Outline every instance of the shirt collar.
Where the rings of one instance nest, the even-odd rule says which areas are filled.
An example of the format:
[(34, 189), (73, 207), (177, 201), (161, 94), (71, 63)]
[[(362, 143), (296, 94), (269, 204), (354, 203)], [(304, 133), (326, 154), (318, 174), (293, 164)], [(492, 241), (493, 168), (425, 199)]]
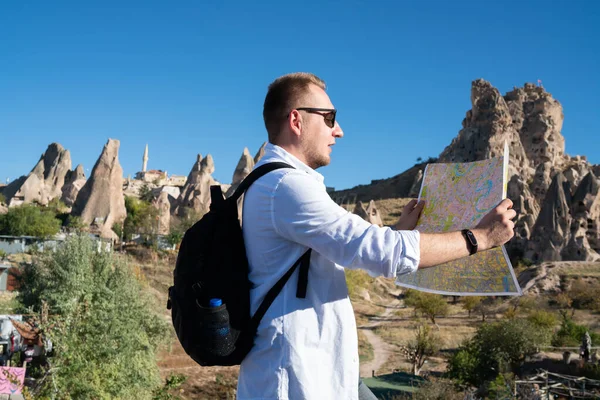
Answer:
[(319, 173), (301, 161), (296, 157), (281, 147), (274, 144), (268, 142), (265, 148), (265, 153), (261, 160), (261, 164), (272, 161), (279, 160), (284, 161), (296, 168), (305, 172), (323, 184), (325, 178)]

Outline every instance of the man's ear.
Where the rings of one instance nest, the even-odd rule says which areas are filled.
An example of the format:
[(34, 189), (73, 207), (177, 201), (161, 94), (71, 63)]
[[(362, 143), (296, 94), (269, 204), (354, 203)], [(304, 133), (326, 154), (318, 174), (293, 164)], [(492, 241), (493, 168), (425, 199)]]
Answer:
[(290, 129), (296, 136), (300, 136), (302, 129), (303, 119), (302, 121), (302, 116), (298, 110), (292, 110), (288, 118), (288, 125)]

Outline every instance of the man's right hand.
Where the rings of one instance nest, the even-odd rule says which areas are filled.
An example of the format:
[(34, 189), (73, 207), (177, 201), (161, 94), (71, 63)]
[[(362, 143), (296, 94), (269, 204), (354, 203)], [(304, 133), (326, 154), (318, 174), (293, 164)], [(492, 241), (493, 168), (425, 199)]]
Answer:
[(496, 247), (504, 244), (510, 240), (514, 235), (514, 222), (511, 220), (517, 216), (516, 211), (512, 209), (513, 203), (510, 199), (504, 199), (500, 204), (482, 218), (473, 231), (478, 242), (480, 251)]

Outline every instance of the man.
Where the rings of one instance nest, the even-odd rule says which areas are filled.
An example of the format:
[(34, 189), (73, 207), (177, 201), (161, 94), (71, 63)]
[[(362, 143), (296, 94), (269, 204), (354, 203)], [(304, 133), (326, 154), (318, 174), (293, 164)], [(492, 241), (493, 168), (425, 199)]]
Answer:
[[(251, 313), (255, 312), (267, 292), (308, 248), (312, 249), (306, 298), (296, 298), (297, 271), (290, 279), (268, 310), (260, 324), (254, 346), (241, 365), (237, 395), (240, 400), (301, 400), (349, 400), (375, 398), (360, 381), (356, 324), (345, 281), (344, 268), (366, 270), (372, 275), (395, 276), (469, 255), (472, 248), (462, 233), (424, 234), (413, 229), (424, 206), (413, 201), (404, 209), (395, 229), (373, 225), (340, 207), (327, 195), (323, 177), (315, 170), (329, 164), (332, 147), (344, 134), (336, 118), (336, 110), (325, 91), (325, 83), (313, 74), (297, 73), (278, 78), (270, 86), (264, 102), (263, 116), (269, 139), (264, 155), (258, 165), (281, 160), (295, 167), (273, 171), (257, 180), (244, 195), (243, 232), (250, 269), (251, 293)], [(510, 200), (504, 200), (472, 230), (480, 251), (501, 245), (513, 237), (515, 211)]]

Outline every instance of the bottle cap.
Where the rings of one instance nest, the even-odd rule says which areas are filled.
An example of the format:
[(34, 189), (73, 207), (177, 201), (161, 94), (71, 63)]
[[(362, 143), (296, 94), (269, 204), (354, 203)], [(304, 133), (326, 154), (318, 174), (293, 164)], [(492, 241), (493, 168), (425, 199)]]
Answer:
[(212, 298), (209, 303), (210, 307), (218, 307), (222, 305), (222, 300), (217, 298)]

